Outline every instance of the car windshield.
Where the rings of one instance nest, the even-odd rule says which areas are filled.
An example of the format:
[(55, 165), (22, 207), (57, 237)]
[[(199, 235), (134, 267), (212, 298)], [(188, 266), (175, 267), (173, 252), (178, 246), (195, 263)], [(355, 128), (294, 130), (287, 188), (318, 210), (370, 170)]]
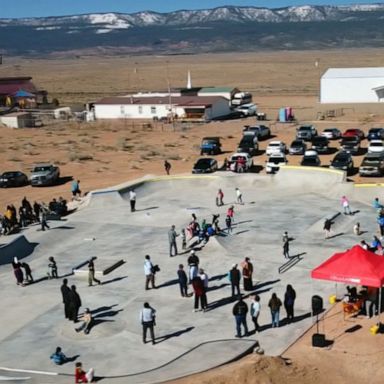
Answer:
[(321, 138), (314, 138), (312, 141), (313, 144), (326, 144), (327, 142), (326, 138), (325, 138), (319, 137)]
[(361, 165), (364, 166), (374, 166), (379, 165), (380, 161), (379, 159), (373, 158), (367, 158), (365, 159), (364, 159)]
[(6, 178), (16, 177), (18, 173), (16, 172), (6, 172), (2, 174), (1, 177)]
[(280, 143), (270, 143), (269, 146), (271, 148), (280, 147)]
[(374, 133), (372, 134), (377, 133), (378, 133), (383, 129), (381, 128), (374, 128), (370, 129), (369, 133), (371, 134)]
[(213, 140), (203, 140), (203, 145), (213, 145), (217, 144), (217, 141)]
[(299, 128), (299, 131), (310, 131), (311, 129), (311, 127), (307, 126), (303, 126)]
[(200, 159), (200, 161), (199, 159), (195, 165), (195, 167), (206, 167), (210, 165), (210, 160), (206, 159)]
[(275, 158), (271, 158), (270, 157), (269, 162), (275, 164), (284, 163), (285, 161), (285, 159), (281, 157), (277, 157)]
[(291, 147), (302, 147), (303, 145), (302, 141), (293, 141), (291, 145)]
[(325, 129), (324, 132), (331, 133), (332, 133), (336, 130), (332, 128), (327, 128), (329, 129)]
[(348, 162), (349, 160), (349, 156), (345, 154), (341, 155), (337, 155), (334, 159), (335, 164), (336, 163), (343, 162)]
[(359, 141), (357, 137), (353, 136), (349, 137), (345, 137), (342, 139), (342, 143), (355, 143)]
[(379, 142), (371, 142), (370, 146), (373, 147), (383, 147), (383, 143)]
[(33, 171), (34, 172), (43, 172), (48, 171), (52, 168), (49, 166), (37, 166), (39, 167), (35, 167)]
[(317, 164), (317, 157), (307, 157), (303, 159), (303, 164)]

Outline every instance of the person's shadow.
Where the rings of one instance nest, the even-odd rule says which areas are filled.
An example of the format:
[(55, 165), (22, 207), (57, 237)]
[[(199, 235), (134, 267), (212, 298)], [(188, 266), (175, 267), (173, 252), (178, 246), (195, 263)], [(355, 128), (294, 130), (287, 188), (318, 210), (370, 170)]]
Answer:
[(186, 328), (169, 334), (155, 338), (155, 340), (156, 344), (160, 343), (174, 337), (178, 337), (185, 333), (187, 333), (191, 331), (196, 327), (192, 326), (191, 326)]

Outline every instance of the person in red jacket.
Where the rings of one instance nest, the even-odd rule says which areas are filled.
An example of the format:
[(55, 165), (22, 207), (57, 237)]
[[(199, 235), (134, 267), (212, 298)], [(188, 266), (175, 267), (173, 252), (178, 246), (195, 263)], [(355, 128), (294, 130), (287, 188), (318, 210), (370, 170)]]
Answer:
[(199, 300), (200, 302), (201, 311), (202, 309), (204, 312), (207, 306), (207, 299), (203, 281), (199, 276), (195, 276), (192, 280), (192, 285), (194, 292), (195, 297), (194, 304), (194, 312), (200, 311), (199, 310)]
[(83, 371), (81, 362), (77, 362), (76, 364), (75, 373), (75, 382), (76, 384), (81, 383), (89, 383), (93, 382), (94, 374), (94, 369), (92, 368), (90, 368), (88, 372)]

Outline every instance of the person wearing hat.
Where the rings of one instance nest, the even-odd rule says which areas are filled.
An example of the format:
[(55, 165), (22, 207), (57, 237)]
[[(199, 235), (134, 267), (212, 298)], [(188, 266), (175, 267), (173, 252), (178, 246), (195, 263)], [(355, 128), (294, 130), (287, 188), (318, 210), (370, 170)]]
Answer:
[(85, 334), (89, 334), (90, 330), (92, 326), (93, 320), (92, 315), (89, 309), (90, 308), (86, 308), (83, 315), (82, 320), (81, 318), (82, 324), (77, 328), (75, 328), (76, 332), (79, 332), (83, 330)]
[(96, 282), (99, 286), (101, 283), (101, 281), (95, 278), (95, 272), (94, 259), (96, 258), (91, 258), (88, 263), (88, 268), (89, 272), (88, 273), (88, 282), (89, 286), (92, 286), (92, 282)]
[(237, 293), (236, 295), (240, 295), (240, 281), (241, 277), (239, 269), (237, 267), (237, 263), (233, 264), (231, 269), (229, 272), (229, 279), (231, 283), (232, 297), (236, 296), (235, 295), (235, 291), (236, 289)]
[(191, 250), (190, 255), (187, 260), (189, 268), (189, 275), (190, 283), (198, 274), (199, 259), (194, 250)]

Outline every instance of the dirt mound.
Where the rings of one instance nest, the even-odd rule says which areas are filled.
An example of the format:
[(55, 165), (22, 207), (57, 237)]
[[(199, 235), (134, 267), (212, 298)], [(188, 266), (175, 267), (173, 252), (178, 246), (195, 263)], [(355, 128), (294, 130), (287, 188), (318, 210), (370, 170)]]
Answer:
[(250, 355), (242, 360), (217, 369), (199, 375), (195, 375), (175, 381), (169, 382), (169, 384), (190, 384), (198, 382), (201, 384), (231, 384), (235, 383), (244, 384), (276, 384), (274, 383), (297, 384), (316, 383), (320, 384), (324, 383), (328, 380), (320, 376), (319, 372), (316, 368), (312, 368), (308, 366), (301, 366), (294, 362), (278, 357), (271, 357), (255, 355)]

